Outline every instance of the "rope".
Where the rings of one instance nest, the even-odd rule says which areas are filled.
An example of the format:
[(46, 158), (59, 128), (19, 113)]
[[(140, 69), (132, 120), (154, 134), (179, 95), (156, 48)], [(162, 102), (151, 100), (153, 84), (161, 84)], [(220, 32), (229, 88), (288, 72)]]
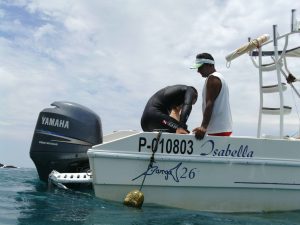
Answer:
[[(154, 156), (156, 152), (158, 147), (158, 143), (159, 143), (162, 132), (163, 131), (159, 131), (159, 132), (156, 139), (157, 139), (157, 141), (153, 150), (152, 151), (152, 155), (151, 155), (147, 171), (151, 168), (152, 168), (153, 164), (154, 161), (155, 163)], [(141, 191), (144, 184), (145, 179), (147, 175), (146, 173), (145, 173), (142, 183), (140, 187), (139, 191)]]
[(231, 61), (227, 61), (226, 63), (226, 67), (229, 68), (230, 68), (231, 64)]

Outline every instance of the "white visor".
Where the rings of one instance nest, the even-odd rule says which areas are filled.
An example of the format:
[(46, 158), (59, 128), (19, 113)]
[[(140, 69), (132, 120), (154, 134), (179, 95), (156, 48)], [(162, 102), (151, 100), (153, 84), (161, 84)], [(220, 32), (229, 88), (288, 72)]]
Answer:
[(192, 69), (197, 69), (203, 65), (204, 64), (210, 64), (214, 65), (215, 64), (214, 60), (202, 58), (196, 58), (195, 64), (191, 67), (189, 68)]

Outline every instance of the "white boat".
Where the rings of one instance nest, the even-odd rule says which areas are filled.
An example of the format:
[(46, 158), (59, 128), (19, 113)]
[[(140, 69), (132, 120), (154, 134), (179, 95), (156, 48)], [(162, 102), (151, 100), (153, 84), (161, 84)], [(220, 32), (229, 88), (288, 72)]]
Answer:
[(148, 169), (152, 149), (156, 139), (157, 133), (141, 133), (136, 134), (117, 139), (94, 147), (88, 151), (90, 166), (93, 172), (93, 183), (95, 195), (103, 199), (122, 202), (128, 192), (141, 186), (144, 175), (147, 175), (142, 190), (145, 196), (145, 203), (153, 203), (173, 207), (195, 210), (231, 212), (250, 211), (290, 210), (300, 209), (300, 141), (295, 139), (290, 140), (241, 137), (219, 137), (207, 136), (201, 141), (196, 140), (193, 135), (180, 135), (163, 133), (160, 139), (157, 152), (155, 153), (153, 167)]
[[(93, 185), (96, 196), (103, 199), (122, 202), (129, 191), (142, 188), (145, 198), (144, 203), (157, 204), (165, 206), (194, 210), (222, 212), (248, 212), (294, 210), (300, 210), (300, 139), (284, 137), (284, 116), (292, 110), (284, 105), (283, 92), (286, 88), (282, 86), (281, 75), (285, 75), (282, 65), (286, 65), (286, 59), (291, 53), (285, 44), (283, 51), (278, 51), (277, 40), (285, 38), (287, 43), (289, 35), (299, 33), (299, 28), (292, 27), (292, 32), (278, 37), (275, 25), (273, 40), (261, 43), (256, 53), (250, 48), (250, 55), (258, 54), (259, 62), (254, 64), (259, 68), (260, 78), (265, 70), (261, 60), (266, 54), (261, 50), (265, 45), (274, 43), (274, 51), (268, 53), (272, 56), (274, 66), (267, 71), (274, 69), (277, 82), (276, 86), (264, 86), (260, 79), (260, 101), (257, 137), (223, 137), (207, 136), (201, 141), (195, 139), (194, 135), (182, 135), (163, 133), (159, 137), (157, 132), (117, 132), (104, 138), (104, 143), (94, 146), (88, 150), (89, 163), (93, 173)], [(262, 114), (277, 114), (280, 122), (279, 133), (278, 137), (261, 137)], [(273, 93), (274, 91), (280, 99), (280, 106), (276, 108), (264, 107), (262, 102), (265, 93)], [(154, 161), (151, 167), (149, 163), (158, 138), (158, 148), (154, 155)], [(295, 53), (298, 58), (299, 53)]]

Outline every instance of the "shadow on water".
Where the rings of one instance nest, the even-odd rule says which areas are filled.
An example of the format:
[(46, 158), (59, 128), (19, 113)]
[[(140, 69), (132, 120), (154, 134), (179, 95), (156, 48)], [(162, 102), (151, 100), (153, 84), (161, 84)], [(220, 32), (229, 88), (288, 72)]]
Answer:
[[(120, 203), (109, 202), (96, 198), (92, 190), (77, 191), (73, 190), (64, 190), (56, 188), (49, 190), (46, 184), (40, 181), (37, 176), (35, 170), (24, 171), (16, 170), (13, 173), (9, 171), (10, 175), (4, 183), (1, 177), (0, 186), (0, 224), (39, 225), (47, 224), (62, 225), (101, 225), (109, 224), (134, 225), (146, 224), (153, 225), (205, 225), (248, 225), (252, 224), (265, 225), (293, 225), (300, 224), (300, 212), (264, 213), (238, 213), (232, 214), (199, 212), (169, 208), (152, 205), (144, 205), (142, 209), (135, 209), (124, 206)], [(10, 179), (13, 175), (14, 179)]]

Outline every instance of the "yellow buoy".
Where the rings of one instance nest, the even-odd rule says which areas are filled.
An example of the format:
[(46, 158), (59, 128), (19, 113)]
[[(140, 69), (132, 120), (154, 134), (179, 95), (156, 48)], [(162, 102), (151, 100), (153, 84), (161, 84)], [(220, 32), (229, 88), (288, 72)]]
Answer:
[(130, 191), (126, 196), (124, 200), (124, 205), (137, 208), (141, 208), (143, 204), (144, 200), (144, 194), (139, 190), (132, 190), (134, 191)]

